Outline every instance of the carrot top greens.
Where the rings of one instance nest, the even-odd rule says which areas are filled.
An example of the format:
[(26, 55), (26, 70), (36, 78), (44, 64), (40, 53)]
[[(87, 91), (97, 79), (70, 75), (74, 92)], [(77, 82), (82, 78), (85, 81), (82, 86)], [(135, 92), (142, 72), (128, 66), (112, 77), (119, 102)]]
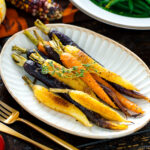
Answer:
[(150, 0), (90, 0), (94, 3), (100, 7), (102, 7), (102, 8), (111, 12), (114, 13), (121, 15), (132, 17), (150, 17)]

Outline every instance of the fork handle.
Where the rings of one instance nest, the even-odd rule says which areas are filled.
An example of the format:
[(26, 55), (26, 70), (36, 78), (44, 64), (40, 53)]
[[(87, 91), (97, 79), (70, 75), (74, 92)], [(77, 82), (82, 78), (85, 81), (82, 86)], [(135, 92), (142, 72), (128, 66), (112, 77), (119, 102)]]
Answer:
[(41, 144), (27, 137), (22, 134), (21, 134), (18, 132), (5, 125), (1, 123), (0, 124), (0, 131), (8, 134), (16, 137), (26, 141), (42, 149), (43, 150), (51, 150), (53, 149), (49, 148), (48, 147)]
[(44, 135), (58, 144), (69, 150), (80, 150), (78, 149), (72, 145), (63, 140), (56, 136), (50, 133), (45, 130), (30, 122), (24, 119), (20, 118), (18, 118), (17, 121), (20, 121), (28, 125), (36, 130)]

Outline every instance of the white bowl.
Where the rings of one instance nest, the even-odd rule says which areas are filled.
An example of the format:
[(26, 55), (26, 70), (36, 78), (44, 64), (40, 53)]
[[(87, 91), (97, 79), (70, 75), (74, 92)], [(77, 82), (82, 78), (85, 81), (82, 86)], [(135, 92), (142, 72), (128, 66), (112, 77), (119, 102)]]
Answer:
[[(33, 93), (30, 88), (26, 85), (22, 79), (22, 76), (26, 74), (25, 71), (14, 63), (11, 57), (11, 49), (13, 45), (17, 45), (26, 48), (35, 48), (35, 46), (24, 36), (22, 32), (19, 32), (11, 37), (5, 44), (1, 53), (0, 60), (0, 66), (1, 76), (6, 87), (15, 100), (27, 111), (32, 115), (44, 122), (56, 128), (69, 133), (80, 136), (89, 138), (102, 139), (109, 139), (121, 137), (132, 133), (138, 130), (148, 123), (150, 119), (150, 105), (147, 101), (130, 98), (129, 99), (135, 102), (142, 107), (145, 113), (142, 117), (138, 118), (129, 118), (129, 120), (133, 121), (135, 124), (130, 125), (128, 129), (121, 131), (115, 131), (94, 126), (92, 128), (88, 128), (84, 126), (78, 122), (73, 118), (67, 115), (54, 111), (40, 103), (36, 99), (33, 95)], [(150, 97), (150, 72), (148, 68), (141, 59), (125, 47), (110, 39), (101, 35), (86, 29), (70, 25), (60, 24), (49, 24), (48, 27), (55, 29), (64, 33), (70, 37), (84, 49), (89, 54), (98, 61), (102, 63), (106, 67), (111, 70), (119, 74), (125, 78), (130, 81), (146, 96)], [(38, 30), (39, 34), (45, 39), (49, 38)], [(38, 29), (33, 27), (28, 30)]]
[(89, 0), (70, 0), (74, 5), (86, 14), (95, 19), (102, 22), (119, 27), (131, 29), (139, 29), (141, 30), (150, 29), (150, 17), (148, 18), (140, 18), (128, 17), (115, 14), (105, 10), (99, 7), (93, 3)]

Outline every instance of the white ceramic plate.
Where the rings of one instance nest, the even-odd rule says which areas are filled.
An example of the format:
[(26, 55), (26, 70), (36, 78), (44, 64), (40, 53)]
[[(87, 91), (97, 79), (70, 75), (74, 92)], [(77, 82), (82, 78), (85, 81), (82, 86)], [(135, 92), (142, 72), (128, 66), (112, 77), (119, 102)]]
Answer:
[[(13, 97), (24, 109), (37, 118), (46, 123), (56, 128), (69, 133), (80, 136), (84, 137), (100, 139), (115, 138), (124, 136), (132, 133), (138, 130), (144, 126), (150, 119), (150, 104), (143, 100), (138, 100), (131, 98), (129, 99), (132, 100), (142, 107), (145, 112), (144, 116), (140, 118), (135, 119), (130, 117), (129, 120), (133, 121), (135, 124), (130, 125), (128, 129), (123, 131), (114, 131), (94, 126), (92, 128), (88, 128), (84, 126), (71, 117), (55, 111), (50, 109), (37, 101), (34, 97), (32, 92), (28, 86), (24, 84), (24, 82), (21, 77), (26, 74), (21, 67), (19, 67), (15, 64), (11, 58), (11, 49), (13, 45), (17, 45), (28, 49), (35, 48), (33, 44), (24, 36), (21, 31), (10, 38), (7, 42), (3, 48), (0, 58), (0, 69), (2, 78), (8, 90)], [(91, 56), (104, 65), (109, 69), (119, 74), (137, 86), (141, 91), (145, 95), (150, 97), (150, 72), (148, 68), (143, 61), (130, 51), (128, 49), (106, 37), (86, 29), (74, 26), (61, 24), (52, 24), (48, 27), (54, 28), (64, 33), (70, 37), (91, 55)], [(49, 38), (43, 34), (38, 30), (39, 34), (45, 39)], [(38, 29), (33, 27), (28, 30)]]
[(150, 29), (150, 18), (140, 18), (128, 17), (115, 14), (107, 11), (97, 6), (89, 0), (70, 0), (74, 5), (86, 14), (95, 19), (102, 22), (112, 25), (124, 28), (135, 29), (139, 29), (143, 30), (146, 29)]

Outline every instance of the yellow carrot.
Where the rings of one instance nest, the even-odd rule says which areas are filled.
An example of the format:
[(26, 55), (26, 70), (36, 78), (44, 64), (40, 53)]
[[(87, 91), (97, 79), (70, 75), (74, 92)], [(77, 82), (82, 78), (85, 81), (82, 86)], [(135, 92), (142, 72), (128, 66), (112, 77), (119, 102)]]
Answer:
[(121, 115), (108, 106), (107, 106), (99, 101), (96, 100), (87, 94), (83, 92), (74, 90), (70, 90), (72, 91), (69, 91), (69, 94), (72, 99), (80, 104), (84, 107), (95, 112), (99, 114), (106, 119), (115, 121), (124, 122), (130, 122), (126, 120), (121, 116)]
[(122, 124), (117, 124), (113, 122), (108, 121), (106, 122), (110, 123), (110, 129), (117, 130), (124, 130), (128, 128), (128, 125)]
[[(69, 69), (66, 68), (58, 63), (57, 63), (54, 61), (49, 59), (45, 59), (41, 56), (40, 55), (39, 53), (35, 51), (35, 53), (33, 53), (29, 56), (32, 60), (37, 62), (42, 65), (42, 73), (51, 74), (49, 75), (64, 83), (73, 89), (80, 90), (85, 92), (89, 94), (95, 98), (96, 98), (96, 96), (90, 87), (88, 87), (86, 83), (84, 83), (81, 79), (76, 77), (74, 73), (70, 72)], [(66, 71), (68, 72), (63, 72)]]
[[(50, 75), (62, 82), (69, 86), (70, 87), (76, 90), (83, 91), (86, 93), (90, 94), (92, 97), (96, 98), (96, 96), (92, 90), (91, 89), (91, 88), (87, 86), (87, 84), (83, 82), (80, 78), (67, 78), (59, 76), (59, 74), (55, 73), (54, 74), (50, 73)], [(65, 74), (61, 72), (63, 71), (62, 70), (63, 66), (58, 63), (57, 63), (54, 61), (48, 59), (44, 62), (43, 66), (47, 66), (50, 72), (51, 71), (52, 73), (53, 69), (53, 68), (50, 64), (51, 62), (54, 66), (54, 67), (59, 69), (60, 74)], [(73, 73), (69, 73), (70, 76), (73, 76)]]
[(112, 101), (109, 97), (101, 87), (93, 78), (90, 73), (86, 71), (86, 69), (82, 66), (81, 62), (77, 60), (74, 56), (68, 53), (62, 53), (60, 57), (60, 58), (62, 62), (67, 68), (71, 68), (75, 66), (79, 68), (76, 70), (80, 73), (81, 70), (85, 71), (84, 72), (83, 77), (80, 78), (96, 93), (99, 98), (100, 98), (108, 104), (114, 108), (118, 108), (117, 107)]
[(61, 97), (49, 91), (48, 90), (48, 89), (40, 85), (34, 85), (25, 75), (23, 78), (26, 82), (31, 88), (33, 91), (34, 95), (37, 99), (40, 102), (52, 109), (60, 112), (71, 116), (78, 120), (80, 122), (84, 125), (88, 127), (91, 127), (92, 125), (88, 120), (84, 113), (81, 111), (75, 106)]
[(83, 64), (91, 64), (89, 68), (90, 71), (94, 72), (96, 69), (96, 74), (97, 74), (101, 77), (109, 81), (117, 84), (120, 85), (125, 88), (131, 90), (135, 90), (139, 91), (133, 84), (128, 81), (124, 79), (120, 76), (115, 73), (110, 71), (102, 66), (96, 62), (90, 57), (82, 51), (79, 49), (73, 46), (67, 45), (66, 47), (65, 45), (64, 51), (70, 53), (75, 57)]

